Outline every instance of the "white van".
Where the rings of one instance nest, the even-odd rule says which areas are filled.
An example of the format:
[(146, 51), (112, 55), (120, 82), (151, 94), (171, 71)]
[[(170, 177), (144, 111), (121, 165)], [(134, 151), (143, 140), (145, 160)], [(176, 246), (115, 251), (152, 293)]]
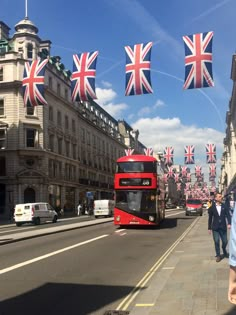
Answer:
[(105, 216), (109, 217), (113, 216), (115, 203), (114, 200), (95, 200), (94, 203), (94, 215), (96, 219), (99, 216)]
[(47, 203), (40, 202), (38, 203), (33, 203), (17, 204), (15, 207), (14, 214), (14, 218), (16, 225), (16, 226), (20, 226), (24, 223), (32, 223), (36, 225), (38, 225), (43, 222), (50, 221), (51, 221), (56, 224), (58, 217), (58, 216), (57, 212), (53, 209), (51, 205)]

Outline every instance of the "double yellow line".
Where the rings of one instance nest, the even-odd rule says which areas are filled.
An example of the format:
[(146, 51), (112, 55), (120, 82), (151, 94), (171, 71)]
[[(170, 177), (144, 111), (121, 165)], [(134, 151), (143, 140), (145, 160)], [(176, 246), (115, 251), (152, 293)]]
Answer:
[(117, 310), (127, 310), (127, 309), (132, 302), (140, 292), (145, 286), (150, 279), (152, 278), (155, 273), (167, 258), (175, 248), (184, 238), (198, 221), (199, 221), (199, 218), (195, 220), (194, 221), (187, 229), (171, 246), (159, 259), (144, 276), (134, 288), (119, 305), (116, 309)]

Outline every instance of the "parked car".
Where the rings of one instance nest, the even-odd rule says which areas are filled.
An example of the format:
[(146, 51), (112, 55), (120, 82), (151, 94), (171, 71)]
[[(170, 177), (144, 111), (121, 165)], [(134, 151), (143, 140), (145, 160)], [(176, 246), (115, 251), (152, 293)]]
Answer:
[(16, 225), (16, 226), (20, 226), (25, 223), (32, 223), (36, 225), (38, 225), (43, 222), (50, 221), (54, 223), (58, 222), (57, 221), (58, 215), (57, 213), (50, 204), (42, 202), (37, 202), (39, 203), (33, 203), (17, 204), (15, 207), (14, 214), (14, 218)]
[(185, 211), (186, 216), (193, 215), (198, 215), (202, 216), (203, 212), (203, 208), (202, 201), (199, 199), (187, 199), (186, 202), (186, 206)]

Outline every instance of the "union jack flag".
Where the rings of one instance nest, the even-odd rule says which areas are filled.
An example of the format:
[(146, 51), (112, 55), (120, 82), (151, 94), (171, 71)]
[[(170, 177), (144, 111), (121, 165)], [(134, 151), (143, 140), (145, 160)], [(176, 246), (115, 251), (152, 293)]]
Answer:
[(191, 184), (190, 183), (186, 183), (186, 190), (192, 189), (191, 188)]
[(181, 189), (181, 183), (177, 183), (177, 191), (180, 191)]
[(178, 182), (179, 178), (179, 174), (178, 173), (174, 173), (174, 177), (176, 184)]
[(163, 177), (164, 183), (167, 183), (168, 179), (168, 174), (164, 174)]
[(144, 152), (146, 156), (152, 156), (153, 154), (153, 149), (151, 148), (146, 148), (148, 149), (144, 149)]
[(210, 164), (209, 167), (210, 178), (215, 178), (216, 176), (216, 164)]
[(191, 173), (187, 173), (187, 181), (190, 182), (191, 182)]
[(212, 70), (212, 50), (213, 32), (204, 32), (206, 33), (192, 34), (194, 35), (183, 36), (184, 45), (185, 47), (185, 78), (184, 89), (200, 88), (205, 87), (210, 87), (214, 86)]
[(206, 153), (207, 159), (207, 163), (216, 163), (216, 145), (214, 144), (207, 144), (206, 147)]
[(164, 160), (166, 165), (171, 165), (173, 164), (174, 148), (172, 147), (166, 147), (164, 151)]
[(137, 44), (133, 46), (125, 46), (126, 56), (126, 87), (125, 94), (126, 96), (133, 95), (147, 94), (153, 92), (151, 84), (150, 67), (150, 60), (151, 54), (152, 42), (148, 42), (150, 43)]
[(187, 175), (187, 166), (181, 166), (181, 171), (182, 177), (186, 177)]
[(210, 191), (212, 192), (216, 192), (216, 184), (214, 180), (212, 181), (211, 182), (211, 186)]
[(22, 82), (23, 94), (24, 106), (29, 107), (31, 107), (39, 105), (47, 105), (47, 102), (44, 97), (44, 80), (45, 68), (48, 61), (49, 60), (45, 59), (43, 60), (37, 60), (25, 62), (24, 72)]
[(125, 152), (126, 156), (129, 156), (133, 154), (134, 150), (135, 149), (132, 149), (128, 148), (130, 149), (125, 149)]
[(202, 175), (202, 167), (201, 166), (197, 166), (196, 164), (195, 169), (195, 176), (197, 177), (201, 177)]
[(197, 181), (199, 182), (203, 182), (204, 178), (204, 174), (199, 175), (201, 176), (197, 176)]
[(73, 72), (71, 78), (71, 87), (72, 101), (87, 101), (92, 99), (96, 99), (95, 86), (96, 65), (98, 53), (98, 51), (93, 52), (89, 52), (78, 54), (80, 55), (74, 54), (73, 57)]
[(168, 170), (168, 175), (169, 177), (173, 177), (174, 172), (173, 171), (173, 167), (169, 167)]
[(185, 164), (192, 164), (196, 163), (194, 161), (194, 154), (195, 146), (193, 145), (188, 145), (190, 146), (185, 146), (184, 151), (185, 149)]

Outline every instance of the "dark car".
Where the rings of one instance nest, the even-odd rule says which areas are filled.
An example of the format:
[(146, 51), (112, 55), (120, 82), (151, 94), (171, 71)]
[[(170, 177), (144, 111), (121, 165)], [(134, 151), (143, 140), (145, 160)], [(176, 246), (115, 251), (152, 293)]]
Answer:
[(203, 205), (201, 200), (199, 199), (187, 199), (186, 202), (186, 206), (185, 211), (186, 216), (193, 215), (198, 215), (202, 216), (203, 212)]

